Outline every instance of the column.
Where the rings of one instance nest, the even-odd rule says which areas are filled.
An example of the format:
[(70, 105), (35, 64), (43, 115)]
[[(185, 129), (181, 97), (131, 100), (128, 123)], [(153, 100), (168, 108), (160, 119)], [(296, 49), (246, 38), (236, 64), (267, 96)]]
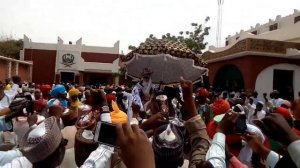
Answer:
[(83, 85), (84, 83), (84, 74), (85, 73), (81, 72), (78, 74), (80, 75), (79, 78), (79, 85)]
[(11, 71), (12, 67), (11, 69), (12, 64), (11, 61), (8, 61), (7, 64), (7, 78), (11, 78), (12, 74), (11, 76)]
[(19, 62), (15, 62), (15, 75), (18, 75), (19, 73)]
[(29, 81), (32, 82), (32, 68), (33, 70), (32, 66), (34, 65), (29, 65)]

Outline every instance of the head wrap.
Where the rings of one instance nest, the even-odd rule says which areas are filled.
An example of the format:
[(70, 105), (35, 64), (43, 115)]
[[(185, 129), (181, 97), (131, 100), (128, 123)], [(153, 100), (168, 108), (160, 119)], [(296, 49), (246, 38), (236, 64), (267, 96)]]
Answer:
[(214, 115), (214, 116), (226, 113), (230, 108), (230, 105), (226, 100), (222, 99), (216, 99), (213, 104), (212, 107), (212, 111)]
[(38, 86), (43, 94), (48, 93), (49, 93), (50, 89), (51, 91), (51, 86), (49, 85), (40, 85), (42, 86), (37, 85), (37, 88)]
[(80, 93), (81, 92), (77, 89), (74, 88), (70, 89), (68, 93), (69, 93), (69, 96), (71, 99), (70, 98), (71, 102), (71, 107), (77, 107), (81, 105), (81, 103), (78, 99), (75, 101), (73, 101), (71, 97), (75, 95), (77, 95), (77, 97)]
[(276, 108), (275, 108), (274, 112), (275, 112), (282, 115), (285, 119), (290, 119), (292, 117), (290, 111), (287, 109), (283, 107), (278, 107)]
[(56, 85), (51, 91), (51, 93), (50, 93), (52, 97), (57, 98), (58, 98), (59, 93), (62, 94), (66, 93), (66, 90), (64, 86), (62, 85)]
[(113, 111), (110, 114), (112, 123), (115, 124), (121, 123), (119, 124), (127, 123), (128, 119), (127, 114), (120, 110), (118, 106), (115, 101), (113, 101), (111, 102)]
[(198, 96), (201, 97), (205, 97), (205, 98), (209, 97), (209, 92), (204, 88), (200, 88), (199, 93), (198, 91)]
[(80, 93), (81, 92), (77, 89), (73, 88), (71, 89), (70, 89), (68, 93), (69, 93), (69, 97), (71, 97), (75, 95), (79, 95)]

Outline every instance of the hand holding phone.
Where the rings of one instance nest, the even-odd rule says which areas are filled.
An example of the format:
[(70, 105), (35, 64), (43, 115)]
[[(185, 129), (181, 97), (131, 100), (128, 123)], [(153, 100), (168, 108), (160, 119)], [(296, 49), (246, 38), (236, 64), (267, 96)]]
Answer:
[(239, 114), (239, 115), (236, 121), (236, 133), (238, 134), (242, 134), (246, 133), (247, 128), (246, 119), (246, 115), (242, 114)]
[(156, 101), (157, 103), (159, 108), (159, 112), (160, 112), (168, 116), (169, 114), (168, 101), (168, 97), (165, 95), (159, 95), (156, 97)]
[(95, 131), (94, 141), (99, 142), (99, 143), (114, 147), (118, 148), (117, 141), (116, 125), (110, 123), (104, 122), (99, 121), (96, 127), (96, 133)]

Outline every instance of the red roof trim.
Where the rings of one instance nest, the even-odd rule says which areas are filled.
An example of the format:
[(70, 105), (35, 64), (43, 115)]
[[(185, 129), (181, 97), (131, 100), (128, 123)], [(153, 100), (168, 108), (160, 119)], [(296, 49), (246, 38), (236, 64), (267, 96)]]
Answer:
[(82, 51), (81, 56), (84, 60), (86, 62), (90, 62), (107, 63), (112, 63), (117, 59), (119, 58), (119, 54), (100, 53), (83, 52)]

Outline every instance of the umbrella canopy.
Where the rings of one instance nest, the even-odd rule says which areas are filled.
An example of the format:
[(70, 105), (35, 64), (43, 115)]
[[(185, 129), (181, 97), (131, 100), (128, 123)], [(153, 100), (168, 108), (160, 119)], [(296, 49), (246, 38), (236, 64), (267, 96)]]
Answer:
[(183, 44), (179, 42), (176, 42), (165, 39), (157, 39), (155, 40), (149, 40), (144, 43), (141, 43), (140, 46), (126, 55), (125, 56), (121, 56), (121, 61), (123, 62), (127, 62), (134, 58), (135, 54), (152, 55), (165, 54), (169, 54), (174, 57), (193, 59), (196, 66), (206, 67), (207, 65), (201, 58), (197, 56), (197, 54), (192, 51)]
[(145, 67), (153, 71), (151, 78), (152, 82), (157, 84), (161, 82), (166, 85), (179, 83), (181, 76), (194, 82), (198, 82), (202, 79), (202, 75), (208, 71), (207, 68), (202, 67), (194, 65), (194, 60), (190, 59), (174, 57), (168, 54), (148, 55), (135, 54), (134, 58), (127, 62), (126, 63), (127, 72), (129, 77), (136, 78), (141, 78), (141, 72)]
[(161, 81), (165, 84), (169, 84), (178, 83), (181, 76), (194, 82), (201, 80), (202, 75), (208, 72), (206, 65), (208, 65), (193, 52), (181, 43), (168, 40), (164, 39), (157, 39), (153, 40), (148, 40), (137, 48), (125, 56), (121, 56), (122, 64), (126, 66), (127, 70), (127, 74), (135, 79), (141, 79), (141, 72), (145, 67), (153, 71), (151, 78), (153, 83), (160, 83)]

